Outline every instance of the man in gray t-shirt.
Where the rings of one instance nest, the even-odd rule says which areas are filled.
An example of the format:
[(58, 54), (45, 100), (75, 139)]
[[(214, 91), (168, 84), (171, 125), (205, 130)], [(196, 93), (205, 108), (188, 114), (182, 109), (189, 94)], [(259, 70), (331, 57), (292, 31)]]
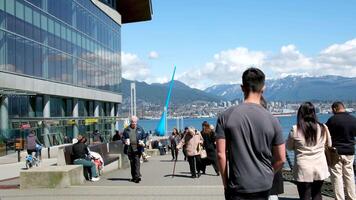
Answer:
[[(274, 172), (281, 168), (285, 160), (285, 150), (284, 141), (281, 128), (277, 119), (259, 104), (264, 88), (264, 82), (265, 78), (263, 72), (256, 68), (249, 68), (244, 73), (242, 78), (243, 80), (242, 90), (244, 91), (245, 101), (241, 105), (230, 108), (220, 115), (217, 122), (216, 131), (216, 137), (218, 158), (219, 166), (225, 190), (225, 195), (226, 199), (239, 199), (247, 197), (253, 199), (268, 199), (268, 194), (269, 190), (272, 186)], [(275, 162), (271, 163), (272, 157)]]

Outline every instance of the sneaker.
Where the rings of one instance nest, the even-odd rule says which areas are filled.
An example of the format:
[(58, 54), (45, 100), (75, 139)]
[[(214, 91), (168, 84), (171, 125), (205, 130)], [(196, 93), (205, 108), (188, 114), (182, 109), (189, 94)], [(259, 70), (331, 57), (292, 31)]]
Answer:
[(98, 177), (92, 177), (91, 181), (94, 182), (99, 181), (101, 179)]

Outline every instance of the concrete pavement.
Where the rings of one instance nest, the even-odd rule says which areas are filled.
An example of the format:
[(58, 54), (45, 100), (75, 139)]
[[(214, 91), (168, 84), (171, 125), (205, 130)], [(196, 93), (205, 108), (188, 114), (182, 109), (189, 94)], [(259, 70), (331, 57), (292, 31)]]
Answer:
[[(87, 200), (96, 199), (121, 199), (134, 200), (143, 199), (147, 200), (180, 199), (189, 199), (196, 200), (200, 199), (209, 200), (223, 200), (223, 189), (220, 177), (216, 176), (212, 166), (207, 166), (207, 174), (197, 179), (190, 178), (189, 167), (188, 163), (184, 161), (180, 158), (176, 165), (176, 174), (172, 179), (172, 171), (174, 162), (170, 161), (170, 155), (158, 156), (149, 158), (149, 162), (141, 163), (142, 181), (138, 184), (129, 181), (130, 177), (130, 169), (115, 170), (104, 174), (99, 182), (87, 182), (83, 185), (79, 186), (74, 186), (62, 189), (39, 189), (31, 190), (9, 189), (4, 190), (0, 189), (0, 200), (12, 199), (34, 199), (38, 200), (45, 199), (63, 200), (76, 199), (83, 199)], [(298, 199), (297, 191), (295, 185), (289, 182), (285, 182), (285, 194), (281, 195), (281, 199)], [(19, 183), (18, 179), (0, 182), (0, 186), (6, 184), (15, 186)], [(327, 200), (332, 198), (323, 198)]]

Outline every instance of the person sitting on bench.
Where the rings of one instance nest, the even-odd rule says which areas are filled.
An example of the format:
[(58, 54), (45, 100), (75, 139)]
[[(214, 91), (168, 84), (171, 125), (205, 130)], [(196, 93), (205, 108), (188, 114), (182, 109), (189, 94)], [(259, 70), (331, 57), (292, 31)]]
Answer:
[(90, 156), (87, 145), (84, 143), (88, 140), (86, 138), (79, 135), (77, 139), (78, 139), (78, 142), (73, 145), (72, 148), (73, 164), (79, 165), (83, 165), (83, 167), (87, 167), (90, 168), (91, 173), (92, 177), (90, 180), (93, 181), (99, 181), (100, 179), (97, 174), (96, 167), (96, 165), (91, 161)]

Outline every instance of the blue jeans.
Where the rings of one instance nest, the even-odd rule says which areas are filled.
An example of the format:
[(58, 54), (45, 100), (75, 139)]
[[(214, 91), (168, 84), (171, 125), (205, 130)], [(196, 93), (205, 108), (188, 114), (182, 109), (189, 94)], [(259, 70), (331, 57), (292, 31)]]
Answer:
[(96, 165), (92, 162), (88, 160), (84, 159), (75, 159), (73, 162), (74, 164), (79, 165), (83, 165), (83, 167), (90, 167), (91, 173), (93, 178), (94, 177), (98, 177), (96, 170)]

